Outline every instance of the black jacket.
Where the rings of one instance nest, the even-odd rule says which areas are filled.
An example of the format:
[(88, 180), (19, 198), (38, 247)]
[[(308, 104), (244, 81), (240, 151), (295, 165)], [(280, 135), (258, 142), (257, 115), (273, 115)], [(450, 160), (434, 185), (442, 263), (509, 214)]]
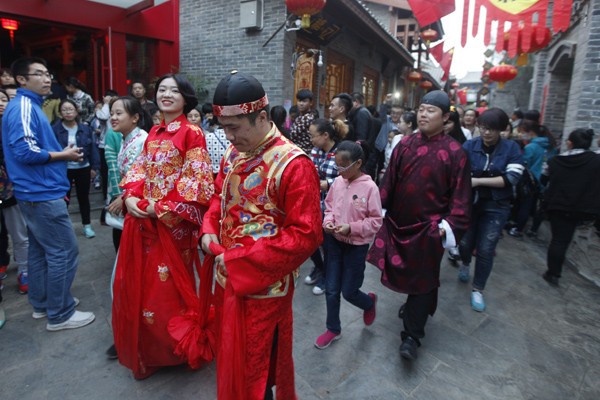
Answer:
[(549, 210), (572, 212), (596, 215), (600, 215), (600, 155), (590, 151), (572, 155), (561, 155), (553, 157), (548, 161), (549, 175), (549, 182), (545, 197)]

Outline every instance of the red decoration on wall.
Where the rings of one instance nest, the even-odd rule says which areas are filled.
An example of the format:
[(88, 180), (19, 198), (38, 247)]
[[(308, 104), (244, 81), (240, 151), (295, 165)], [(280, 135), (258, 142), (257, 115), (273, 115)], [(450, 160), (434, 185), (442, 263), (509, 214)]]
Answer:
[[(504, 25), (506, 21), (511, 23), (506, 50), (514, 56), (518, 53), (518, 42), (520, 36), (522, 49), (527, 51), (534, 46), (538, 46), (544, 41), (548, 8), (552, 9), (552, 32), (566, 31), (570, 23), (571, 8), (573, 0), (554, 0), (550, 8), (550, 0), (465, 0), (463, 15), (463, 20), (461, 44), (465, 47), (467, 40), (468, 27), (472, 26), (472, 37), (476, 36), (478, 27), (481, 7), (485, 7), (487, 12), (484, 28), (484, 43), (487, 47), (490, 42), (492, 21), (498, 21), (497, 37), (502, 38), (504, 34)], [(468, 12), (471, 1), (475, 2), (473, 21), (468, 21)], [(505, 48), (504, 40), (497, 40), (496, 51), (500, 52)], [(537, 20), (543, 23), (535, 23)]]
[(18, 21), (11, 19), (2, 18), (1, 21), (2, 28), (8, 30), (11, 41), (12, 46), (14, 47), (14, 32), (19, 29), (18, 28)]
[(498, 82), (499, 89), (503, 89), (505, 82), (509, 81), (513, 79), (517, 76), (518, 72), (517, 68), (515, 66), (503, 64), (495, 67), (491, 68), (488, 73), (491, 80)]
[(286, 0), (286, 6), (289, 11), (296, 15), (300, 16), (302, 19), (302, 28), (306, 28), (310, 27), (310, 16), (317, 14), (324, 8), (326, 4), (326, 0)]

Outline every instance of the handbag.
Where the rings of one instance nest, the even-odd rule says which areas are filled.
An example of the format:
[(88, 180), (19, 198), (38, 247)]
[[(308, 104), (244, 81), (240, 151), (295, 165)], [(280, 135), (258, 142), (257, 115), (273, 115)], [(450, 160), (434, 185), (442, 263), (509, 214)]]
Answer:
[(107, 211), (105, 215), (105, 221), (107, 225), (116, 229), (123, 230), (124, 222), (124, 216), (115, 216), (109, 212)]

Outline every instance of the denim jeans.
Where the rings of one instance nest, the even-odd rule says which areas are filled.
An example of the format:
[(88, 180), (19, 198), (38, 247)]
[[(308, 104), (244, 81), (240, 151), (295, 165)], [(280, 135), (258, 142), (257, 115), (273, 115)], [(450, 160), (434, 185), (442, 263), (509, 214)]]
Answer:
[(29, 286), (29, 301), (36, 312), (46, 311), (49, 324), (55, 324), (61, 323), (69, 319), (74, 312), (75, 303), (70, 290), (77, 268), (79, 256), (78, 245), (68, 213), (65, 201), (61, 199), (39, 202), (21, 201), (19, 205), (28, 228), (29, 246), (28, 268)]
[(341, 326), (339, 314), (340, 310), (340, 292), (346, 300), (355, 306), (363, 310), (369, 310), (373, 305), (373, 300), (366, 294), (359, 290), (363, 283), (366, 257), (369, 245), (352, 245), (341, 242), (332, 237), (327, 242), (326, 287), (326, 293), (327, 315), (326, 325), (327, 329), (334, 333), (339, 334), (341, 331)]
[(503, 228), (507, 221), (510, 213), (510, 205), (508, 201), (481, 200), (478, 204), (474, 205), (470, 227), (460, 243), (460, 253), (462, 262), (466, 265), (470, 265), (473, 250), (476, 249), (476, 257), (475, 270), (473, 282), (473, 288), (480, 290), (484, 289), (488, 278), (491, 273), (493, 265), (494, 252)]

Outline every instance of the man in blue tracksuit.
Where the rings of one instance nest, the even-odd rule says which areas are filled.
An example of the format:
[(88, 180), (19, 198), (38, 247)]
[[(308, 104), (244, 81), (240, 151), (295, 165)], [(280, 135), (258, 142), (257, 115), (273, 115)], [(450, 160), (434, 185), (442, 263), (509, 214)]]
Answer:
[(44, 59), (28, 57), (19, 59), (12, 64), (12, 73), (19, 85), (16, 97), (7, 105), (2, 121), (2, 142), (7, 170), (13, 182), (14, 193), (28, 227), (29, 245), (29, 301), (34, 310), (32, 315), (34, 319), (48, 318), (47, 330), (52, 331), (77, 328), (87, 325), (95, 319), (94, 313), (75, 311), (78, 300), (71, 295), (70, 290), (78, 264), (78, 247), (64, 199), (69, 187), (66, 171), (66, 161), (81, 161), (82, 154), (77, 147), (61, 148), (41, 107), (44, 96), (49, 94), (52, 76), (48, 71)]

